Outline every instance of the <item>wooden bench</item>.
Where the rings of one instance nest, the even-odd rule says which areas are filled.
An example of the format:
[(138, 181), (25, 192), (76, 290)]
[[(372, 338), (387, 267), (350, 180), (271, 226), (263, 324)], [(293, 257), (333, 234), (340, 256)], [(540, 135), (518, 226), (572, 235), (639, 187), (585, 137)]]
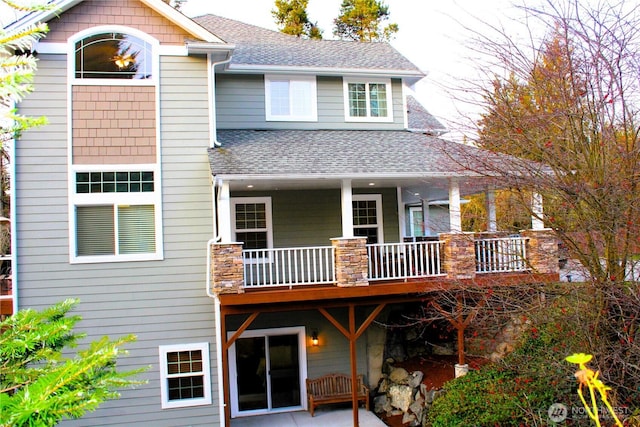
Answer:
[[(339, 403), (352, 401), (352, 380), (350, 376), (345, 374), (334, 373), (325, 375), (316, 379), (306, 379), (306, 383), (309, 407), (312, 418), (314, 416), (315, 408), (322, 404)], [(369, 410), (369, 390), (364, 384), (362, 375), (357, 376), (358, 401), (364, 401), (366, 409)]]

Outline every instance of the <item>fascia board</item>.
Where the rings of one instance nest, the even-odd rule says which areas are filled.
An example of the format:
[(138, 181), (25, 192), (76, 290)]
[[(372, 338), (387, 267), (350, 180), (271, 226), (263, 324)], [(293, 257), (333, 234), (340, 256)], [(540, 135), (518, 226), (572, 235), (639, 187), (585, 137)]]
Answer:
[(371, 180), (380, 179), (402, 179), (425, 178), (457, 178), (480, 177), (485, 177), (487, 176), (474, 172), (461, 173), (457, 172), (424, 172), (420, 173), (407, 173), (385, 174), (280, 174), (276, 175), (258, 174), (212, 174), (217, 178), (227, 181), (242, 180), (329, 180), (333, 179), (337, 180), (348, 179), (367, 179)]
[(255, 73), (261, 71), (272, 73), (318, 74), (329, 75), (348, 75), (361, 76), (365, 75), (379, 77), (406, 77), (421, 78), (426, 77), (426, 73), (421, 71), (388, 69), (352, 68), (316, 67), (308, 67), (290, 66), (251, 64), (239, 64), (235, 63), (230, 65), (229, 72), (244, 73)]

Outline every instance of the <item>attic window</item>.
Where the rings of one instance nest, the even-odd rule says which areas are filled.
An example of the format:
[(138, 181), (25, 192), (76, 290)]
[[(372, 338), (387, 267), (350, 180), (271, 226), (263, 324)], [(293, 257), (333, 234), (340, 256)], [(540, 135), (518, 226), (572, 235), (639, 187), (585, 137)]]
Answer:
[(75, 42), (75, 77), (79, 79), (121, 79), (140, 80), (152, 78), (152, 49), (151, 44), (137, 37), (122, 33), (110, 32), (106, 33), (94, 34)]

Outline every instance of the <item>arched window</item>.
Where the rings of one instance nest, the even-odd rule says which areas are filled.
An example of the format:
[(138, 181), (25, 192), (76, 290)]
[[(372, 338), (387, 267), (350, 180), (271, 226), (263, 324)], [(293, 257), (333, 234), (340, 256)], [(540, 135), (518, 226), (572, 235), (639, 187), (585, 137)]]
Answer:
[(152, 44), (132, 35), (114, 32), (106, 32), (104, 33), (94, 34), (75, 42), (75, 77), (79, 79), (134, 79), (139, 80), (152, 78)]

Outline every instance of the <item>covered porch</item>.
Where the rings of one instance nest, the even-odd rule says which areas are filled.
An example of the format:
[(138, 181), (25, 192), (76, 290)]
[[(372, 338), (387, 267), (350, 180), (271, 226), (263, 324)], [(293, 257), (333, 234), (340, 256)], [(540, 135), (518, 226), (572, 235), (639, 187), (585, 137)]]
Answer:
[[(492, 286), (558, 280), (557, 241), (540, 220), (542, 208), (538, 197), (532, 199), (532, 227), (515, 235), (497, 231), (493, 179), (477, 171), (469, 171), (448, 156), (446, 143), (416, 133), (388, 131), (227, 131), (220, 134), (222, 148), (212, 148), (209, 153), (213, 181), (214, 235), (208, 246), (209, 280), (207, 291), (217, 299), (226, 419), (233, 425), (267, 415), (242, 404), (243, 393), (235, 373), (243, 372), (234, 363), (240, 360), (237, 344), (257, 344), (247, 351), (256, 365), (272, 346), (271, 337), (286, 336), (287, 347), (306, 367), (296, 366), (296, 399), (287, 407), (290, 414), (306, 408), (304, 376), (312, 378), (338, 370), (350, 374), (353, 382), (367, 364), (369, 335), (370, 325), (391, 306), (423, 300), (442, 290), (474, 284)], [(488, 221), (485, 233), (462, 232), (461, 209), (464, 196), (486, 191)], [(267, 389), (259, 411), (282, 408)], [(354, 396), (351, 416), (346, 425), (357, 425), (360, 414)], [(320, 331), (320, 346), (310, 344), (314, 331)]]

